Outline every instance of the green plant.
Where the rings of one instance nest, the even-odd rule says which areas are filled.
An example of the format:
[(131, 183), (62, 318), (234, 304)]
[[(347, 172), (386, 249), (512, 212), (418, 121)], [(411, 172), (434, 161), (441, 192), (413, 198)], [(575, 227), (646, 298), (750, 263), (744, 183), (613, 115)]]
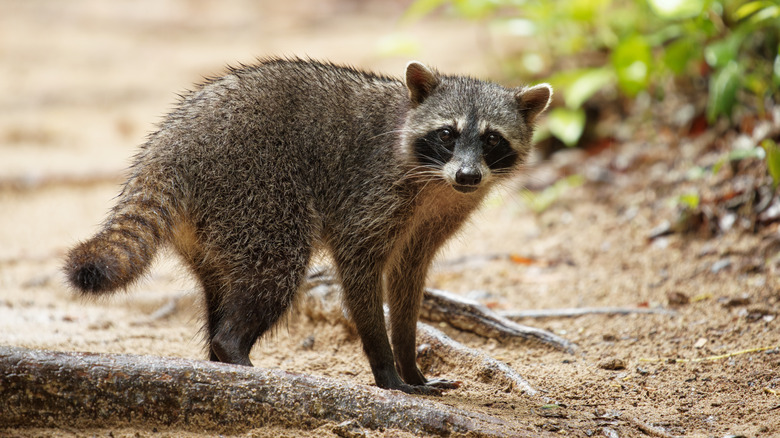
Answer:
[(762, 146), (766, 152), (766, 159), (768, 171), (773, 180), (773, 187), (775, 191), (780, 183), (780, 148), (772, 139), (767, 139), (762, 142)]

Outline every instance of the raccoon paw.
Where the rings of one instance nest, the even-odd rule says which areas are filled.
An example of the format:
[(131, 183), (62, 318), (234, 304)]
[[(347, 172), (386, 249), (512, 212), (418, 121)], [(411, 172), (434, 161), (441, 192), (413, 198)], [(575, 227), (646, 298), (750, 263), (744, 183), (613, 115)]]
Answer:
[(428, 380), (424, 385), (416, 385), (402, 384), (396, 388), (391, 388), (394, 389), (399, 390), (408, 394), (419, 395), (427, 395), (440, 396), (447, 390), (459, 388), (463, 382), (457, 381), (452, 381), (441, 379), (434, 379), (432, 380)]

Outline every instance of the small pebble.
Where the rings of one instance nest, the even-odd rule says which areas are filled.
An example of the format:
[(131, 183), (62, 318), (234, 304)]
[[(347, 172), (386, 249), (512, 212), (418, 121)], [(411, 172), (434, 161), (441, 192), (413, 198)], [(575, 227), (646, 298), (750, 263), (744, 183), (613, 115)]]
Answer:
[(672, 291), (667, 293), (667, 298), (669, 306), (679, 306), (686, 305), (690, 303), (690, 298), (685, 294), (679, 291)]
[(610, 358), (602, 361), (598, 364), (599, 368), (607, 370), (621, 370), (626, 368), (626, 364), (622, 359), (616, 358)]
[(728, 259), (722, 259), (712, 264), (711, 271), (714, 275), (715, 274), (728, 267), (731, 265), (731, 261)]
[(719, 300), (722, 306), (727, 307), (731, 307), (742, 306), (750, 304), (751, 300), (750, 295), (746, 294), (736, 297), (731, 297)]
[(301, 348), (305, 350), (309, 350), (313, 349), (315, 341), (315, 339), (314, 335), (308, 335), (301, 343)]

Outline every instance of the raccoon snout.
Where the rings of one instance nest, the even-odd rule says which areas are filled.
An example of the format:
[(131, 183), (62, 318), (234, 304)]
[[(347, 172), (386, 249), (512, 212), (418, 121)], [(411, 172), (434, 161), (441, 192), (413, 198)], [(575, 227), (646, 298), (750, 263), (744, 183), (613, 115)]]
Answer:
[(454, 188), (459, 191), (466, 193), (475, 191), (482, 180), (482, 173), (479, 168), (473, 167), (463, 167), (458, 169), (455, 175), (455, 183)]
[(482, 179), (482, 175), (481, 171), (477, 168), (473, 167), (465, 167), (457, 170), (455, 179), (457, 184), (463, 185), (474, 186), (479, 185)]

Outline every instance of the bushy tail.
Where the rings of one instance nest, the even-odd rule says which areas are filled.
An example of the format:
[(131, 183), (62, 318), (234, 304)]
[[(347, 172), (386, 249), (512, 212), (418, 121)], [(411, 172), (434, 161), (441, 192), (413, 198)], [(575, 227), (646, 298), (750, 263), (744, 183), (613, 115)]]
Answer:
[(76, 289), (85, 294), (100, 294), (126, 287), (141, 276), (152, 262), (159, 247), (168, 240), (174, 223), (171, 199), (159, 193), (149, 193), (151, 187), (136, 185), (132, 179), (125, 187), (120, 197), (120, 201), (113, 209), (102, 230), (95, 236), (71, 249), (67, 254), (64, 269), (69, 283)]

